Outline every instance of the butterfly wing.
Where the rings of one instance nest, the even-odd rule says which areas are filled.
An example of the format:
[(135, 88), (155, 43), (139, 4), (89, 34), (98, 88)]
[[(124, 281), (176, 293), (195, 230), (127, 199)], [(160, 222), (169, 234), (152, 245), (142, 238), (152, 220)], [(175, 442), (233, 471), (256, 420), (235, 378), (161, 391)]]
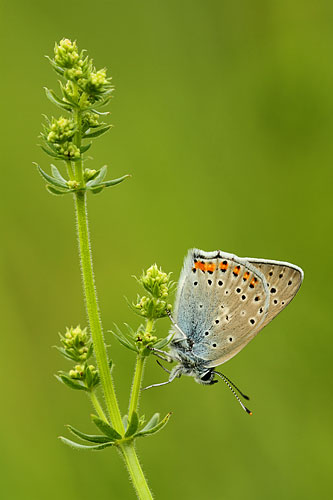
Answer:
[(295, 265), (286, 262), (260, 259), (246, 259), (254, 266), (263, 273), (270, 295), (269, 309), (264, 322), (261, 326), (261, 329), (279, 314), (290, 302), (294, 298), (302, 283), (304, 275), (302, 269)]
[[(235, 355), (293, 298), (300, 285), (301, 270), (290, 264), (240, 258), (234, 255), (218, 251), (209, 253), (194, 249), (188, 252), (180, 278), (175, 306), (175, 321), (186, 336), (193, 343), (192, 352), (199, 358), (205, 360), (207, 367), (213, 367), (223, 363)], [(271, 301), (276, 299), (277, 295), (271, 290), (278, 285), (273, 281), (267, 281), (273, 263), (276, 266), (283, 265), (285, 279), (279, 283), (279, 288), (285, 292), (284, 298), (279, 301), (275, 308), (271, 308)], [(283, 280), (277, 277), (282, 273), (275, 272), (275, 280)], [(182, 337), (176, 333), (175, 340)], [(287, 285), (291, 279), (293, 284)]]

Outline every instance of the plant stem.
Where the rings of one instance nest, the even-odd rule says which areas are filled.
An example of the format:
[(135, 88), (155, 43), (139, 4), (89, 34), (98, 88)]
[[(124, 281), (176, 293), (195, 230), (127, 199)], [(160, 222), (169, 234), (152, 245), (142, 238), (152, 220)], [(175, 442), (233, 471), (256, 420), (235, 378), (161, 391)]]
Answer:
[[(75, 162), (75, 178), (83, 189), (82, 191), (77, 191), (74, 196), (75, 202), (78, 238), (81, 268), (82, 272), (85, 301), (94, 348), (95, 355), (100, 378), (108, 411), (113, 426), (122, 436), (124, 433), (124, 426), (122, 421), (113, 383), (103, 336), (102, 325), (99, 313), (97, 295), (94, 282), (93, 265), (89, 234), (87, 211), (87, 205), (82, 160)], [(134, 448), (133, 442), (129, 442), (119, 445), (123, 455), (131, 478), (139, 498), (142, 500), (152, 500), (152, 496), (150, 492)], [(77, 132), (75, 135), (75, 144), (79, 149), (81, 145), (81, 125), (82, 119), (81, 110), (75, 111), (75, 119), (77, 126)], [(103, 411), (100, 407), (98, 400), (94, 401), (92, 395), (92, 401), (97, 411), (103, 420), (106, 419)]]
[(134, 486), (140, 500), (152, 500), (153, 498), (146, 481), (137, 456), (135, 450), (133, 442), (125, 442), (119, 446), (120, 449), (123, 455)]
[(124, 429), (112, 380), (102, 331), (102, 327), (98, 309), (97, 297), (94, 280), (92, 259), (90, 246), (87, 215), (86, 210), (86, 193), (78, 190), (75, 194), (75, 200), (80, 257), (86, 306), (98, 369), (104, 393), (106, 403), (112, 424), (119, 433), (123, 435)]
[(101, 419), (107, 423), (108, 423), (108, 421), (106, 417), (98, 399), (95, 392), (93, 391), (91, 391), (88, 393), (92, 403), (98, 415)]
[[(132, 389), (129, 406), (128, 417), (129, 422), (132, 416), (133, 412), (137, 411), (137, 409), (139, 398), (142, 380), (145, 361), (147, 357), (138, 352), (136, 363), (135, 373), (134, 376)], [(154, 320), (148, 319), (146, 326), (146, 333), (150, 333), (153, 329), (154, 324)]]
[(136, 365), (133, 383), (130, 401), (128, 415), (128, 421), (130, 421), (132, 417), (133, 412), (137, 411), (138, 402), (139, 398), (144, 367), (146, 356), (143, 356), (140, 354), (137, 355)]

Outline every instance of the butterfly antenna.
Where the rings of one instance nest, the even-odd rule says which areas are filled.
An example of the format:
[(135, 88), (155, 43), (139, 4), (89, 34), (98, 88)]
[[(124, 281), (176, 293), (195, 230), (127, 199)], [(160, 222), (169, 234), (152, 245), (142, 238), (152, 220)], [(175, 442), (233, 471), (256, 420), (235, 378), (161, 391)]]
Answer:
[[(230, 380), (226, 375), (219, 372), (220, 375), (224, 375), (223, 376), (238, 392), (244, 399), (249, 400), (250, 400), (250, 397), (246, 395)], [(216, 373), (218, 372), (213, 372)]]
[(219, 376), (226, 384), (232, 392), (235, 397), (243, 409), (250, 415), (252, 415), (252, 411), (249, 410), (242, 402), (234, 390), (229, 382), (229, 378), (228, 380), (222, 373), (215, 371), (211, 372)]

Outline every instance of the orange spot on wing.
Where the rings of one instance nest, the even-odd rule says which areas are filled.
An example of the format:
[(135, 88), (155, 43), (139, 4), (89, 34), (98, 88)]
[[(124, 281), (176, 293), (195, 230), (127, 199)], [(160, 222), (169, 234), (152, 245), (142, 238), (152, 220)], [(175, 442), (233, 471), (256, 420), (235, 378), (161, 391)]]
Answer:
[(209, 262), (207, 263), (206, 264), (206, 269), (208, 272), (212, 272), (216, 269), (216, 265), (214, 263), (210, 262)]
[(252, 288), (257, 284), (258, 280), (256, 277), (253, 277), (250, 283), (250, 287)]
[(197, 269), (204, 271), (206, 271), (206, 265), (205, 263), (201, 261), (198, 261), (194, 263), (194, 268)]
[(225, 270), (228, 269), (228, 262), (226, 261), (222, 261), (224, 262), (221, 262), (219, 267), (220, 267), (221, 270)]
[(236, 276), (238, 276), (240, 272), (240, 266), (236, 266), (233, 271), (233, 274)]
[(247, 270), (244, 274), (243, 279), (244, 281), (248, 280), (248, 279), (250, 275), (250, 274)]

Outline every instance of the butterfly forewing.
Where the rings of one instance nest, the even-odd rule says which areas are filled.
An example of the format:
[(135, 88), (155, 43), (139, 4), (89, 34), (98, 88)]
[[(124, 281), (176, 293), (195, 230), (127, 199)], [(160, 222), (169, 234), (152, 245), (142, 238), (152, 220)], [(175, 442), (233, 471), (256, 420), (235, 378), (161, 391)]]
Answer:
[[(223, 363), (239, 352), (293, 297), (300, 287), (300, 269), (284, 263), (282, 271), (278, 273), (278, 267), (280, 263), (240, 258), (234, 255), (218, 251), (209, 253), (194, 249), (190, 251), (185, 260), (179, 283), (175, 307), (175, 320), (192, 345), (193, 354), (203, 360), (207, 361), (206, 367), (213, 367)], [(279, 299), (278, 303), (273, 303), (275, 307), (271, 306), (272, 301)], [(266, 276), (273, 278), (269, 281)]]

